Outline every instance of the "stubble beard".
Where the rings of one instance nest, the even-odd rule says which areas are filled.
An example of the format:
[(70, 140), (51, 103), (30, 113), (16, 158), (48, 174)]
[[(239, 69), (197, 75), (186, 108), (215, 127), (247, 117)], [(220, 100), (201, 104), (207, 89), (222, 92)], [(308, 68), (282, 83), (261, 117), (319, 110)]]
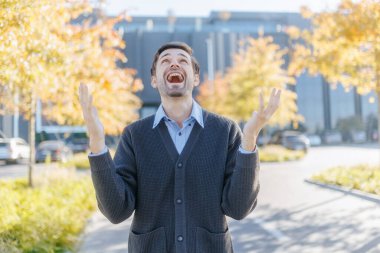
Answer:
[(169, 86), (170, 84), (167, 83), (165, 79), (165, 85), (166, 93), (168, 97), (176, 97), (176, 98), (185, 96), (186, 92), (186, 80), (184, 80), (183, 88), (182, 86), (181, 88), (174, 90), (170, 89)]
[(179, 93), (170, 93), (169, 96), (172, 97), (181, 97), (185, 94), (181, 93), (177, 92)]

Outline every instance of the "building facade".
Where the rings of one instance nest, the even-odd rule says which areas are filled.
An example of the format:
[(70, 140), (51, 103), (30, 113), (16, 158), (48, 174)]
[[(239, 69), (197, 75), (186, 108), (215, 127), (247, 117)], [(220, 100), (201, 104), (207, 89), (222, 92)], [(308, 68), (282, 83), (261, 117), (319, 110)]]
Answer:
[[(296, 26), (304, 29), (309, 27), (308, 21), (303, 19), (299, 13), (229, 12), (211, 12), (209, 17), (176, 17), (172, 16), (164, 17), (133, 17), (131, 22), (120, 22), (116, 28), (123, 35), (127, 45), (125, 51), (128, 61), (125, 66), (137, 69), (139, 78), (144, 82), (144, 89), (140, 94), (144, 104), (141, 110), (141, 117), (154, 113), (160, 102), (159, 93), (150, 86), (150, 69), (153, 56), (158, 47), (167, 41), (184, 41), (194, 49), (194, 54), (201, 66), (201, 81), (207, 76), (213, 77), (218, 71), (224, 73), (229, 66), (233, 65), (233, 55), (241, 50), (238, 42), (249, 37), (258, 37), (259, 33), (264, 33), (265, 36), (271, 36), (280, 47), (289, 47), (289, 39), (285, 31), (288, 26)], [(305, 117), (305, 125), (308, 133), (320, 133), (326, 130), (333, 130), (337, 128), (338, 122), (348, 118), (359, 117), (365, 125), (370, 117), (377, 117), (377, 99), (374, 92), (365, 96), (361, 96), (356, 93), (354, 88), (350, 90), (345, 90), (339, 85), (335, 88), (331, 86), (320, 76), (311, 76), (305, 73), (297, 78), (297, 83), (294, 88), (298, 97), (297, 102), (299, 113)]]
[[(211, 12), (208, 17), (176, 17), (172, 15), (165, 17), (133, 17), (131, 22), (123, 21), (117, 24), (115, 28), (123, 37), (127, 45), (124, 51), (128, 59), (127, 63), (120, 66), (137, 69), (138, 77), (144, 82), (144, 89), (138, 94), (144, 102), (140, 112), (141, 117), (145, 117), (155, 112), (161, 102), (158, 92), (150, 86), (150, 70), (153, 56), (159, 46), (166, 42), (173, 41), (184, 41), (192, 47), (201, 67), (201, 82), (207, 77), (211, 78), (218, 72), (225, 72), (227, 68), (233, 65), (233, 55), (241, 50), (238, 42), (249, 37), (258, 37), (259, 33), (273, 37), (275, 43), (283, 47), (289, 47), (289, 39), (284, 30), (289, 26), (295, 26), (305, 29), (310, 25), (297, 13), (232, 12)], [(375, 128), (372, 123), (377, 116), (377, 96), (373, 93), (363, 96), (356, 94), (355, 89), (345, 90), (340, 86), (333, 88), (320, 76), (313, 77), (305, 73), (297, 78), (297, 83), (294, 87), (298, 97), (297, 102), (299, 113), (305, 117), (305, 126), (308, 133), (320, 133), (327, 130), (333, 130), (337, 128), (339, 121), (357, 116), (367, 128), (367, 138), (371, 139), (371, 134)], [(27, 137), (26, 126), (27, 122), (23, 121), (18, 115), (0, 117), (0, 128), (7, 136), (14, 136)], [(37, 131), (41, 131), (45, 127), (40, 123), (44, 120), (40, 118), (37, 121)]]

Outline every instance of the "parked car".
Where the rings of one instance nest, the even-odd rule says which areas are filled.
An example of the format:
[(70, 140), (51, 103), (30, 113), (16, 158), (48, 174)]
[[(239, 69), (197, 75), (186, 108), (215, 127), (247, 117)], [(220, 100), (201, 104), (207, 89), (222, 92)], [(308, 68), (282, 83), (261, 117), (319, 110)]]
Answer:
[(44, 141), (39, 144), (36, 151), (36, 161), (37, 163), (45, 161), (48, 155), (50, 155), (51, 159), (51, 161), (61, 161), (65, 162), (72, 158), (73, 156), (73, 152), (63, 141), (55, 140), (51, 140), (47, 141)]
[(257, 139), (257, 145), (260, 146), (260, 147), (268, 144), (271, 138), (269, 137), (271, 136), (265, 135), (267, 136), (259, 135)]
[(279, 131), (273, 134), (271, 139), (268, 144), (275, 144), (284, 146), (286, 148), (293, 150), (302, 150), (306, 152), (307, 152), (310, 146), (310, 142), (306, 135), (296, 131)]
[(72, 133), (65, 141), (66, 143), (71, 149), (74, 153), (85, 152), (87, 152), (89, 149), (89, 140), (86, 134), (87, 133)]
[(350, 132), (351, 136), (351, 141), (354, 143), (365, 143), (367, 140), (366, 132), (364, 131), (358, 130), (354, 130)]
[(20, 138), (0, 138), (0, 160), (4, 160), (7, 164), (14, 163), (21, 163), (29, 159), (30, 155), (30, 147), (29, 145), (24, 139)]
[(322, 144), (322, 140), (320, 136), (316, 134), (308, 134), (307, 137), (308, 138), (310, 142), (310, 146), (320, 146)]
[(327, 130), (322, 133), (322, 139), (323, 143), (328, 144), (339, 144), (343, 142), (342, 134), (338, 131), (334, 130)]

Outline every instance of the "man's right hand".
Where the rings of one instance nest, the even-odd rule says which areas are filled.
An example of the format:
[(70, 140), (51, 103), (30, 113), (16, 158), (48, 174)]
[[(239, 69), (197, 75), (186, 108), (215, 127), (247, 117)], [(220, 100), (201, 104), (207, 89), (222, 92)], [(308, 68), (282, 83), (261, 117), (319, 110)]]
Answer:
[(100, 122), (96, 108), (92, 104), (92, 95), (89, 95), (88, 87), (84, 84), (80, 84), (79, 91), (79, 98), (82, 109), (83, 116), (87, 127), (87, 131), (89, 136), (89, 141), (90, 151), (95, 154), (100, 153), (105, 147), (105, 137), (104, 128), (101, 122)]

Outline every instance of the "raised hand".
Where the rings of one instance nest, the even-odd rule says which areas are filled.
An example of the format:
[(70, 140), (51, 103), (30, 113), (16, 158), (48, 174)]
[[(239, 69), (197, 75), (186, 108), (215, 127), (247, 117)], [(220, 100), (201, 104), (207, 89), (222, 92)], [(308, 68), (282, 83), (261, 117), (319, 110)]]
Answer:
[(242, 147), (247, 150), (252, 150), (256, 144), (256, 140), (262, 128), (267, 124), (269, 120), (278, 108), (280, 102), (281, 90), (273, 88), (270, 97), (268, 107), (264, 108), (263, 96), (260, 92), (260, 104), (259, 111), (254, 111), (251, 118), (247, 122), (244, 127), (243, 132), (244, 136), (242, 142)]
[(87, 131), (89, 136), (89, 143), (90, 149), (92, 153), (98, 153), (102, 151), (105, 147), (105, 137), (104, 128), (101, 122), (100, 122), (96, 108), (92, 104), (93, 95), (89, 95), (88, 87), (84, 84), (80, 84), (79, 91), (79, 98), (85, 123), (87, 127)]

